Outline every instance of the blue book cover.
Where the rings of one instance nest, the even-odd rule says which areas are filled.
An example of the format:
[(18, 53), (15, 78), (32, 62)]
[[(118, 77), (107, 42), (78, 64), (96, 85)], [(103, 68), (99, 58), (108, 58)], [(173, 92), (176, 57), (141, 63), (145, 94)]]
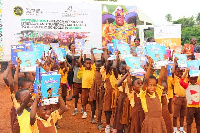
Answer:
[(103, 53), (102, 46), (103, 45), (92, 45), (93, 51), (94, 54)]
[(162, 51), (166, 56), (166, 53), (167, 55), (166, 50), (165, 46), (161, 46), (160, 44), (160, 47)]
[(164, 54), (161, 49), (160, 45), (147, 45), (146, 48), (147, 54), (155, 61), (163, 61), (164, 59)]
[(145, 57), (146, 53), (146, 50), (144, 46), (137, 46), (136, 48), (136, 52), (138, 57)]
[(21, 61), (20, 67), (20, 71), (23, 72), (31, 72), (29, 71), (35, 72), (36, 70), (36, 66), (37, 66), (36, 62), (37, 58), (35, 52), (33, 51), (31, 52), (25, 51), (23, 52), (19, 52), (17, 53), (19, 58), (20, 58), (22, 62)]
[(125, 61), (126, 63), (131, 69), (130, 68), (130, 73), (131, 75), (144, 74), (145, 71), (144, 70), (141, 66), (141, 65), (140, 61), (138, 57), (125, 57)]
[(33, 86), (34, 92), (36, 95), (38, 92), (38, 88), (40, 84), (40, 68), (36, 66), (36, 71), (35, 78)]
[(44, 48), (45, 55), (46, 54), (47, 54), (50, 48), (49, 45), (47, 45), (43, 44)]
[(14, 63), (15, 66), (17, 66), (17, 64), (16, 59), (18, 55), (16, 54), (19, 52), (26, 51), (25, 45), (11, 45), (11, 62)]
[(171, 73), (173, 66), (169, 65), (167, 67), (168, 72), (168, 76), (172, 76), (172, 71)]
[(125, 43), (118, 43), (117, 46), (118, 51), (119, 50), (121, 55), (130, 55), (131, 53), (130, 52), (130, 48), (129, 44)]
[(199, 65), (197, 60), (189, 60), (191, 61), (187, 61), (187, 67), (190, 69), (189, 73), (190, 77), (196, 77), (197, 76), (198, 77), (200, 73), (198, 72), (200, 72), (199, 69)]
[(59, 48), (59, 44), (57, 43), (50, 43), (50, 45), (52, 49)]
[(158, 43), (156, 42), (144, 42), (144, 46), (153, 45), (158, 45)]
[(112, 53), (110, 54), (114, 54), (115, 50), (116, 52), (116, 46), (115, 48), (114, 43), (109, 43), (107, 44), (108, 50)]
[(65, 48), (64, 47), (60, 47), (61, 50), (64, 57), (66, 57), (66, 55), (67, 53)]
[(25, 45), (26, 49), (26, 51), (33, 51), (33, 41), (32, 40), (30, 41), (24, 41), (23, 44)]
[(59, 48), (55, 48), (54, 51), (57, 56), (58, 61), (64, 62), (65, 60), (63, 57), (63, 53), (61, 49)]
[(42, 55), (43, 57), (44, 51), (44, 45), (42, 44), (35, 44), (34, 46), (34, 50), (38, 59), (41, 59)]
[(85, 43), (85, 39), (75, 39), (75, 46), (77, 50), (81, 50), (82, 46), (83, 47)]
[(58, 97), (58, 94), (57, 93), (60, 86), (60, 81), (61, 75), (59, 74), (47, 75), (43, 74), (41, 77), (41, 88), (42, 98), (44, 99), (48, 99)]
[(187, 66), (187, 55), (185, 54), (173, 54), (175, 55), (173, 56), (178, 58), (177, 62), (179, 67), (182, 68), (186, 68)]

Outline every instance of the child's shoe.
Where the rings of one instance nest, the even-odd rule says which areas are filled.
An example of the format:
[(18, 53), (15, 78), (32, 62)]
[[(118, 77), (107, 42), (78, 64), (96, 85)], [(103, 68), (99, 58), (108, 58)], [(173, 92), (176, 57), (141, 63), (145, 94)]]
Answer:
[(103, 131), (104, 129), (102, 125), (100, 123), (98, 126), (97, 124), (97, 128), (99, 131)]
[(179, 131), (179, 133), (186, 133), (186, 131), (182, 130), (184, 131)]
[(82, 119), (86, 119), (87, 117), (87, 113), (85, 111), (82, 116)]
[(72, 116), (73, 114), (73, 116), (77, 115), (78, 111), (77, 109), (74, 109)]
[(95, 119), (92, 118), (91, 121), (92, 124), (96, 124), (97, 123)]
[(105, 133), (110, 133), (110, 125), (107, 125), (105, 129)]

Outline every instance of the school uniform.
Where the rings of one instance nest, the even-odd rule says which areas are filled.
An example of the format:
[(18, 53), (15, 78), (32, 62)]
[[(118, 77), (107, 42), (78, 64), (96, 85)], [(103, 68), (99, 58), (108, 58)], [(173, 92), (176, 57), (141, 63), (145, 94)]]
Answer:
[(162, 116), (161, 97), (163, 89), (164, 88), (158, 85), (157, 86), (156, 92), (155, 92), (151, 95), (145, 90), (146, 91), (141, 90), (140, 92), (140, 96), (143, 110), (144, 110), (145, 114), (145, 118), (142, 126), (142, 130), (141, 133), (167, 133), (166, 125), (165, 124), (164, 120)]
[(80, 71), (80, 68), (76, 66), (74, 66), (73, 71), (74, 71), (73, 84), (73, 91), (74, 89), (73, 94), (75, 96), (79, 96), (80, 93), (81, 95), (82, 89), (82, 71)]
[(131, 91), (133, 92), (128, 95), (130, 102), (131, 107), (130, 112), (131, 112), (130, 116), (130, 120), (129, 133), (141, 133), (142, 124), (144, 120), (145, 116), (142, 106), (140, 96), (140, 94), (138, 94), (134, 91)]
[(34, 124), (31, 127), (30, 125), (32, 133), (57, 133), (57, 130), (55, 124), (58, 120), (62, 118), (62, 116), (60, 116), (58, 110), (57, 110), (53, 112), (52, 112), (50, 116), (47, 120), (45, 120), (36, 115), (36, 119)]
[(94, 63), (91, 67), (91, 70), (86, 70), (85, 67), (82, 66), (80, 69), (81, 72), (82, 70), (82, 105), (85, 106), (87, 105), (89, 96), (90, 89), (91, 89), (94, 77), (95, 68), (95, 64)]
[(188, 125), (189, 124), (191, 125), (193, 122), (193, 118), (195, 118), (195, 121), (197, 125), (200, 125), (200, 85), (198, 84), (193, 85), (185, 82), (184, 83), (184, 79), (182, 79), (180, 80), (180, 84), (186, 91), (187, 107), (186, 121)]
[(24, 109), (22, 113), (19, 115), (17, 115), (17, 118), (19, 123), (20, 129), (20, 133), (33, 133), (31, 132), (30, 123), (30, 111), (29, 111), (25, 109)]
[(186, 98), (186, 94), (185, 89), (181, 86), (179, 82), (180, 81), (180, 77), (179, 79), (176, 75), (174, 75), (174, 79), (173, 80), (175, 97), (174, 104), (174, 108), (173, 117), (180, 117), (178, 116), (184, 117), (186, 114), (186, 104), (187, 106)]
[(173, 133), (173, 128), (171, 119), (170, 114), (168, 108), (168, 102), (167, 95), (165, 94), (161, 97), (162, 109), (162, 114), (164, 121), (166, 125), (167, 133)]
[(59, 69), (58, 73), (61, 74), (61, 81), (62, 93), (62, 97), (66, 97), (67, 95), (67, 80), (69, 69), (68, 67), (65, 73), (62, 71), (65, 71), (65, 68), (61, 69)]

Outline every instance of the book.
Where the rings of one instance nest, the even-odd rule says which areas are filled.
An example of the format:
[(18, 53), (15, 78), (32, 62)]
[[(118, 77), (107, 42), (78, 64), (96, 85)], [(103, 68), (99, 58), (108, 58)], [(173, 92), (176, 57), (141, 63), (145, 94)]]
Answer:
[(131, 53), (130, 52), (130, 48), (129, 44), (125, 43), (121, 42), (123, 43), (118, 43), (117, 46), (118, 51), (119, 50), (121, 55), (130, 55)]
[(111, 56), (107, 59), (110, 60), (115, 60), (116, 59), (116, 55), (109, 55)]
[(146, 55), (146, 51), (145, 46), (137, 46), (136, 48), (136, 52), (138, 57), (145, 57)]
[(80, 51), (84, 45), (85, 43), (85, 39), (75, 39), (75, 44), (76, 50), (79, 50)]
[(177, 60), (178, 66), (182, 69), (188, 68), (187, 67), (187, 55), (185, 54), (174, 54), (174, 57), (177, 57), (179, 59)]
[(125, 57), (125, 60), (126, 64), (132, 69), (129, 70), (131, 75), (135, 75), (140, 74), (140, 75), (145, 73), (144, 69), (141, 67), (141, 65), (140, 61), (138, 57)]
[(44, 50), (44, 44), (35, 44), (33, 50), (34, 48), (34, 51), (36, 54), (37, 59), (41, 59), (42, 56), (43, 58)]
[(107, 43), (108, 51), (112, 52), (111, 53), (111, 54), (115, 54), (113, 53), (117, 50), (114, 44), (115, 43), (108, 43), (108, 45)]
[(33, 45), (34, 45), (32, 40), (30, 41), (25, 41), (21, 44), (25, 45), (26, 49), (26, 51), (33, 51)]
[(44, 48), (44, 51), (46, 55), (48, 54), (50, 47), (51, 46), (43, 44)]
[(60, 86), (60, 82), (61, 76), (60, 74), (55, 74), (47, 75), (49, 74), (45, 74), (41, 75), (41, 86), (42, 100), (43, 98), (42, 103), (43, 105), (56, 104), (58, 101), (58, 95), (57, 93)]
[(194, 51), (194, 45), (192, 44), (184, 44), (184, 54), (191, 55)]
[(144, 46), (153, 45), (158, 45), (158, 43), (156, 42), (144, 42)]
[(57, 43), (50, 43), (50, 45), (52, 49), (59, 48), (59, 44)]
[(167, 48), (166, 49), (166, 56), (169, 58), (171, 58), (171, 49)]
[(189, 60), (191, 61), (187, 61), (187, 66), (190, 70), (189, 73), (190, 77), (198, 77), (200, 73), (199, 69), (199, 65), (197, 60)]
[(92, 45), (93, 51), (94, 54), (103, 53), (102, 46), (103, 45)]
[(160, 45), (160, 47), (162, 51), (166, 56), (166, 53), (167, 55), (166, 50), (165, 46)]
[(200, 53), (194, 53), (195, 57), (195, 60), (200, 60)]
[(33, 85), (34, 93), (37, 94), (38, 92), (38, 88), (40, 85), (40, 76), (39, 78), (40, 74), (39, 76), (40, 72), (40, 67), (37, 67), (36, 65), (36, 70), (34, 84)]
[(18, 54), (18, 56), (22, 62), (21, 61), (20, 67), (20, 71), (23, 72), (34, 72), (37, 70), (35, 69), (37, 65), (36, 62), (37, 58), (35, 52), (33, 51), (28, 51), (30, 52), (26, 51), (22, 51), (24, 52), (20, 52), (16, 53)]
[(172, 76), (172, 71), (171, 73), (173, 66), (169, 65), (167, 67), (168, 72), (168, 76)]
[(87, 47), (85, 46), (83, 47), (82, 48), (82, 53), (85, 54), (91, 54), (91, 47)]
[(16, 59), (18, 55), (16, 54), (19, 52), (26, 51), (25, 45), (11, 45), (11, 62), (14, 63), (15, 66), (17, 66), (17, 64)]
[[(63, 53), (61, 49), (62, 48), (54, 48), (54, 51), (57, 56), (58, 61), (64, 62), (65, 60), (63, 57)], [(65, 55), (65, 57), (66, 57), (66, 56)]]
[(182, 52), (182, 46), (174, 46), (174, 53), (181, 54)]
[(66, 57), (67, 53), (65, 48), (64, 47), (60, 47), (61, 50), (64, 57)]

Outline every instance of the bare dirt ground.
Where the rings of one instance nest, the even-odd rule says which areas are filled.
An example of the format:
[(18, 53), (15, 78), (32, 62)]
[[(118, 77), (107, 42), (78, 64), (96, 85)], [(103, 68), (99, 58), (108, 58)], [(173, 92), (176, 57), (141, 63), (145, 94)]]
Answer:
[[(87, 109), (88, 115), (87, 119), (84, 120), (81, 118), (82, 114), (80, 113), (81, 105), (79, 101), (78, 108), (79, 114), (76, 116), (72, 116), (72, 114), (74, 107), (74, 99), (71, 101), (67, 102), (70, 109), (66, 112), (64, 113), (63, 117), (59, 122), (60, 129), (59, 127), (58, 132), (59, 133), (97, 133), (101, 132), (97, 130), (96, 125), (97, 124), (91, 124), (90, 121), (91, 117), (90, 116), (90, 107), (88, 104)], [(2, 78), (3, 78), (3, 74), (1, 72), (0, 77), (0, 126), (0, 133), (9, 133), (11, 132), (10, 123), (10, 112), (12, 104), (9, 91), (6, 88)], [(193, 121), (192, 129), (192, 133), (195, 133), (196, 131), (196, 126)], [(104, 122), (103, 126), (105, 127), (105, 117), (103, 113), (103, 122)], [(185, 129), (186, 131), (186, 121), (184, 124)]]

